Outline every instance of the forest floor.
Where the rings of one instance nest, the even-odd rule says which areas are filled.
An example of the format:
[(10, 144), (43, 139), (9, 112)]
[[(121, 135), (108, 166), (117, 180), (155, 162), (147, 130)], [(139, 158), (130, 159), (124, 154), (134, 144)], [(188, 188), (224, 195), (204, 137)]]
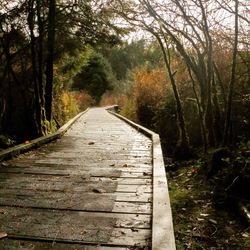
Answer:
[(199, 172), (195, 166), (195, 161), (189, 161), (171, 165), (170, 167), (166, 166), (167, 172), (173, 219), (177, 250), (188, 249), (199, 249), (210, 250), (225, 249), (234, 250), (239, 249), (241, 250), (250, 249), (250, 228), (230, 206), (218, 206), (215, 193), (216, 192), (215, 187), (220, 181), (219, 176), (207, 180), (205, 175)]

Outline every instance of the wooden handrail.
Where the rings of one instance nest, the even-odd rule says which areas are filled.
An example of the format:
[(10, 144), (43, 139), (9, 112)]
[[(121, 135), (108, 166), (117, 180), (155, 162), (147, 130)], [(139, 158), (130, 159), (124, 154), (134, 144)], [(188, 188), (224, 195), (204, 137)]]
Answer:
[(30, 142), (26, 143), (19, 144), (15, 146), (1, 151), (0, 154), (0, 162), (4, 160), (6, 160), (37, 147), (50, 142), (57, 139), (61, 138), (76, 121), (84, 114), (89, 110), (87, 108), (86, 110), (80, 113), (70, 120), (60, 128), (54, 133), (31, 140)]

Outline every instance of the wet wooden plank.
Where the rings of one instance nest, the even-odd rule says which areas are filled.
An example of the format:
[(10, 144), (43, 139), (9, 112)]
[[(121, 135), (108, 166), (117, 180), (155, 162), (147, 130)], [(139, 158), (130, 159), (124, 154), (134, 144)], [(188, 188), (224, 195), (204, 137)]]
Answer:
[[(89, 156), (89, 152), (91, 152), (94, 150), (89, 148), (81, 151), (74, 151), (70, 152), (64, 151), (63, 152), (59, 151), (51, 153), (46, 154), (46, 158), (51, 158), (49, 157), (56, 158), (56, 157), (63, 158), (74, 158), (79, 157), (79, 152), (81, 155), (81, 157), (87, 157)], [(98, 152), (97, 156), (110, 157), (110, 155), (114, 155), (115, 153), (115, 158), (132, 157), (136, 157), (134, 158), (141, 157), (150, 158), (151, 160), (151, 155), (150, 151), (146, 151), (146, 153), (132, 153), (131, 151), (127, 152), (114, 152), (111, 151), (106, 153), (107, 149), (104, 151)]]
[[(60, 224), (65, 226), (74, 225), (84, 226), (86, 230), (91, 229), (100, 229), (98, 230), (109, 228), (121, 228), (144, 229), (150, 229), (151, 225), (151, 215), (124, 214), (114, 213), (100, 213), (73, 211), (47, 210), (43, 209), (21, 208), (17, 209), (13, 207), (6, 206), (2, 206), (0, 216), (1, 225), (0, 226), (1, 230), (8, 230), (9, 226), (11, 229), (10, 222), (21, 227), (21, 223), (36, 224), (41, 224), (46, 223), (47, 225), (51, 225)], [(11, 234), (11, 230), (7, 232)]]
[(111, 177), (94, 177), (90, 175), (79, 175), (61, 174), (63, 175), (58, 174), (54, 175), (48, 174), (41, 175), (37, 174), (12, 173), (1, 173), (0, 176), (0, 180), (2, 183), (6, 180), (13, 181), (13, 182), (20, 181), (24, 181), (22, 182), (28, 181), (43, 182), (52, 181), (56, 184), (58, 182), (63, 182), (65, 183), (69, 181), (73, 181), (79, 185), (87, 185), (95, 183), (104, 182), (112, 182), (117, 184), (118, 185), (149, 185), (153, 184), (151, 179), (143, 178), (142, 179), (136, 178)]
[(152, 207), (151, 203), (127, 202), (109, 201), (103, 199), (97, 202), (91, 201), (86, 202), (82, 200), (78, 201), (75, 200), (70, 197), (67, 199), (65, 198), (61, 200), (45, 200), (32, 198), (24, 200), (24, 197), (19, 196), (18, 198), (9, 196), (4, 199), (0, 199), (0, 205), (9, 206), (39, 208), (53, 209), (64, 210), (89, 211), (102, 212), (113, 212), (122, 213), (145, 214), (151, 214)]
[(55, 158), (50, 158), (44, 159), (46, 158), (36, 160), (35, 163), (41, 163), (52, 164), (57, 163), (57, 164), (82, 165), (84, 166), (86, 164), (86, 160), (92, 161), (90, 162), (93, 164), (101, 164), (99, 163), (105, 161), (104, 163), (108, 165), (114, 164), (117, 165), (122, 165), (126, 164), (131, 165), (140, 164), (144, 164), (151, 165), (151, 159), (136, 158), (132, 159), (128, 157), (127, 159), (122, 158), (120, 159), (115, 159), (113, 160), (109, 158), (110, 159), (96, 158), (94, 159), (90, 157), (87, 159), (83, 158), (85, 157), (79, 158), (67, 158), (63, 159), (58, 157), (59, 158), (53, 157)]
[(0, 205), (10, 206), (25, 207), (45, 208), (54, 209), (67, 209), (71, 210), (92, 211), (118, 212), (123, 213), (129, 213), (150, 214), (152, 196), (151, 194), (129, 193), (98, 193), (94, 192), (90, 193), (72, 192), (53, 192), (33, 190), (29, 190), (21, 189), (23, 190), (11, 189), (4, 189), (0, 191)]
[(50, 192), (52, 191), (65, 192), (69, 191), (74, 192), (83, 192), (81, 193), (89, 192), (93, 192), (94, 189), (96, 192), (107, 193), (115, 193), (113, 192), (120, 193), (118, 192), (125, 193), (152, 193), (152, 187), (148, 185), (117, 185), (117, 183), (108, 181), (91, 183), (87, 185), (80, 185), (69, 179), (67, 183), (63, 182), (57, 182), (56, 184), (52, 181), (35, 182), (31, 182), (27, 179), (23, 181), (24, 180), (20, 180), (12, 181), (11, 179), (7, 179), (0, 182), (0, 189), (17, 189), (39, 191), (46, 191)]
[(0, 168), (0, 173), (17, 173), (32, 174), (63, 175), (67, 176), (68, 175), (78, 175), (84, 177), (85, 175), (86, 179), (88, 176), (97, 177), (107, 177), (111, 178), (113, 177), (130, 178), (149, 179), (152, 174), (152, 171), (147, 169), (145, 170), (141, 170), (137, 168), (131, 168), (127, 167), (127, 165), (122, 168), (103, 168), (98, 169), (98, 168), (94, 169), (78, 167), (78, 168), (74, 167), (74, 169), (70, 169), (66, 167), (62, 168), (62, 167), (57, 169), (49, 167), (38, 167), (38, 168), (33, 165), (33, 166), (24, 167), (24, 166), (20, 167), (2, 168)]
[(74, 192), (71, 190), (53, 191), (49, 192), (48, 190), (43, 191), (28, 189), (8, 189), (7, 187), (0, 190), (0, 204), (2, 199), (1, 197), (5, 197), (6, 199), (10, 197), (17, 200), (20, 197), (30, 200), (34, 198), (38, 200), (46, 199), (46, 201), (51, 200), (56, 200), (56, 202), (63, 200), (65, 202), (68, 200), (73, 203), (76, 203), (80, 201), (86, 203), (94, 201), (95, 203), (100, 202), (100, 203), (104, 200), (108, 201), (131, 202), (151, 202), (152, 195), (148, 193), (143, 193), (142, 190), (135, 193), (103, 193), (101, 189), (94, 188), (89, 192)]
[(3, 167), (0, 163), (0, 170), (5, 171), (6, 171), (6, 168), (11, 167), (31, 167), (33, 168), (46, 167), (54, 169), (66, 169), (70, 168), (72, 170), (79, 168), (83, 171), (86, 170), (91, 170), (94, 168), (100, 169), (101, 170), (102, 168), (109, 169), (115, 169), (120, 170), (141, 172), (142, 171), (151, 171), (152, 173), (152, 165), (148, 163), (146, 164), (141, 164), (137, 163), (131, 164), (125, 163), (127, 164), (113, 164), (115, 163), (110, 164), (103, 162), (99, 163), (87, 162), (89, 163), (84, 162), (83, 164), (76, 163), (78, 162), (62, 163), (58, 164), (57, 162), (51, 163), (47, 163), (35, 162), (26, 158), (27, 159), (19, 159), (8, 161), (8, 163), (5, 162)]
[(0, 249), (5, 250), (57, 250), (128, 250), (132, 248), (128, 247), (123, 247), (109, 246), (93, 245), (77, 244), (68, 242), (62, 243), (57, 242), (53, 240), (49, 242), (43, 241), (40, 242), (35, 240), (25, 240), (9, 239), (5, 238), (7, 239), (2, 239), (0, 242)]
[(73, 225), (69, 226), (66, 228), (62, 225), (58, 224), (54, 225), (36, 224), (32, 227), (26, 223), (22, 223), (22, 228), (11, 224), (12, 231), (9, 235), (10, 238), (30, 239), (31, 240), (58, 242), (80, 243), (82, 244), (86, 243), (93, 244), (100, 244), (119, 246), (119, 245), (124, 246), (150, 246), (151, 230), (149, 229), (139, 229), (141, 230), (133, 229), (134, 230), (123, 228), (114, 228), (111, 230), (107, 230), (90, 229), (86, 230), (85, 226)]

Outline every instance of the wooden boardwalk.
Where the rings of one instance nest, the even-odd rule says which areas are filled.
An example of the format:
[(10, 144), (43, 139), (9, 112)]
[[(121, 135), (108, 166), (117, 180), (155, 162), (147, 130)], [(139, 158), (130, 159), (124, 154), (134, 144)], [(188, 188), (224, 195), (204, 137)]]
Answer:
[(12, 159), (1, 163), (0, 172), (0, 231), (8, 233), (8, 237), (0, 241), (0, 249), (151, 249), (152, 243), (152, 219), (153, 181), (152, 140), (102, 108), (93, 108), (78, 119), (70, 130), (60, 139)]

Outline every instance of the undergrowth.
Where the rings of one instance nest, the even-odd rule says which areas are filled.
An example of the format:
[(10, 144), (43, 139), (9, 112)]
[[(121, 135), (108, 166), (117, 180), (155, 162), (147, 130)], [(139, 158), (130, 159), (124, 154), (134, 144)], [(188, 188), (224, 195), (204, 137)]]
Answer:
[(244, 219), (240, 216), (232, 205), (224, 198), (223, 202), (225, 206), (218, 206), (218, 198), (217, 187), (221, 185), (222, 190), (223, 176), (226, 180), (228, 171), (224, 169), (208, 180), (202, 169), (204, 164), (200, 159), (186, 162), (169, 164), (166, 168), (168, 177), (171, 206), (173, 215), (173, 219), (177, 250), (192, 249), (217, 250), (217, 249), (244, 250), (250, 249), (250, 228)]

